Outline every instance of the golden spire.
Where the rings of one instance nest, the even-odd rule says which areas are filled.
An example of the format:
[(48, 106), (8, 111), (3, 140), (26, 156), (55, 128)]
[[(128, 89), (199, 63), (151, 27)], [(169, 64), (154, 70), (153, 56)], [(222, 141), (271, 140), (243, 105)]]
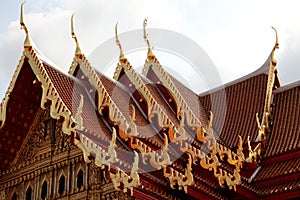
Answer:
[(32, 46), (30, 40), (30, 38), (28, 30), (24, 22), (24, 6), (26, 2), (24, 1), (21, 5), (20, 21), (21, 29), (25, 29), (24, 30), (26, 34), (26, 37), (24, 43), (24, 49), (26, 50), (30, 50)]
[(118, 46), (120, 50), (120, 55), (119, 60), (126, 58), (124, 56), (124, 54), (122, 48), (122, 47), (118, 38), (118, 34), (117, 30), (118, 26), (118, 23), (116, 23), (115, 28), (115, 37), (116, 43)]
[(152, 51), (152, 47), (151, 49), (150, 43), (148, 39), (148, 36), (146, 32), (147, 18), (145, 18), (143, 22), (144, 39), (146, 42), (148, 47), (148, 51), (147, 56), (149, 58), (153, 58), (154, 56), (153, 52)]
[(272, 63), (275, 67), (277, 63), (277, 62), (275, 58), (274, 59), (274, 55), (275, 49), (279, 49), (278, 36), (277, 31), (274, 27), (270, 27), (275, 31), (275, 38), (276, 36), (275, 43), (275, 44), (272, 51)]
[(268, 76), (267, 87), (266, 92), (264, 109), (262, 119), (260, 125), (259, 122), (258, 114), (256, 115), (258, 126), (259, 132), (257, 140), (260, 141), (264, 141), (267, 139), (269, 130), (269, 120), (271, 116), (271, 110), (272, 96), (273, 96), (272, 92), (273, 90), (276, 77), (276, 66), (277, 62), (274, 56), (274, 54), (275, 50), (279, 48), (278, 37), (277, 31), (273, 26), (272, 28), (275, 32), (275, 44), (272, 50), (271, 55), (269, 66), (270, 65)]
[(78, 57), (82, 56), (82, 54), (78, 41), (77, 37), (74, 30), (74, 14), (73, 12), (71, 19), (71, 32), (72, 38), (74, 38), (76, 45), (76, 47), (75, 56)]

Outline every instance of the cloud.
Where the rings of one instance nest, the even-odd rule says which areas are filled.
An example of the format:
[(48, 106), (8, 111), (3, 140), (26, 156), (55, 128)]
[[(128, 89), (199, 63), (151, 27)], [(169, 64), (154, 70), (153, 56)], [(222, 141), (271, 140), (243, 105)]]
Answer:
[[(75, 51), (75, 45), (70, 33), (70, 18), (73, 12), (75, 12), (75, 30), (79, 39), (83, 51), (87, 55), (95, 49), (100, 44), (114, 35), (114, 24), (119, 21), (119, 31), (122, 32), (142, 27), (143, 18), (147, 16), (151, 18), (151, 24), (155, 24), (156, 26), (174, 28), (180, 19), (180, 14), (172, 4), (155, 0), (150, 2), (134, 1), (114, 1), (108, 4), (106, 1), (101, 1), (91, 0), (87, 3), (86, 1), (66, 1), (61, 2), (55, 1), (46, 4), (49, 6), (44, 12), (43, 4), (29, 4), (32, 2), (27, 2), (25, 8), (25, 22), (29, 30), (32, 39), (37, 46), (44, 54), (65, 71), (69, 68)], [(1, 78), (0, 97), (5, 91), (11, 78), (21, 54), (23, 41), (25, 37), (23, 32), (20, 29), (18, 20), (10, 23), (7, 33), (2, 33), (0, 40), (0, 51), (3, 56), (0, 60), (0, 74)], [(27, 9), (35, 11), (31, 13), (26, 12)], [(38, 12), (39, 8), (42, 11)]]
[[(109, 2), (102, 0), (75, 1), (69, 0), (60, 1), (56, 0), (43, 0), (36, 4), (29, 0), (25, 7), (25, 20), (33, 40), (40, 50), (63, 70), (67, 71), (72, 60), (75, 49), (75, 45), (70, 34), (70, 16), (75, 11), (75, 29), (83, 52), (88, 55), (100, 44), (114, 36), (114, 24), (119, 21), (119, 33), (141, 28), (144, 17), (149, 17), (149, 28), (153, 27), (173, 30), (183, 34), (197, 42), (208, 54), (216, 64), (224, 81), (227, 82), (257, 69), (264, 63), (274, 43), (274, 34), (269, 26), (276, 26), (279, 36), (280, 48), (277, 54), (279, 72), (284, 83), (299, 80), (300, 68), (298, 68), (300, 48), (300, 28), (298, 24), (300, 18), (300, 14), (297, 10), (297, 1), (282, 2), (278, 1), (258, 1), (242, 3), (234, 0), (216, 4), (212, 2), (191, 0), (183, 2), (170, 0), (162, 1), (158, 0), (148, 1), (133, 0), (129, 1), (118, 0)], [(20, 57), (25, 33), (20, 29), (18, 20), (10, 23), (6, 32), (0, 33), (0, 51), (1, 55), (0, 62), (0, 98), (6, 89)], [(19, 18), (17, 12), (15, 19)]]

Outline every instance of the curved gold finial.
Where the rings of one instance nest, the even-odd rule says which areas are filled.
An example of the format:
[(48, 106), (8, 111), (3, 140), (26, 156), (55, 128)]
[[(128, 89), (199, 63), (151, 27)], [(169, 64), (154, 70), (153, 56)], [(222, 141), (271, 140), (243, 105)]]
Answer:
[(271, 28), (275, 31), (276, 41), (275, 42), (274, 49), (277, 48), (278, 49), (279, 48), (278, 37), (277, 30), (272, 26)]
[(279, 48), (278, 37), (277, 31), (274, 27), (270, 27), (275, 31), (275, 38), (276, 36), (275, 43), (275, 44), (272, 51), (271, 56), (272, 65), (275, 66), (276, 66), (277, 62), (277, 61), (274, 56), (275, 49), (278, 49)]
[(77, 37), (74, 30), (74, 12), (71, 17), (71, 32), (72, 38), (74, 38), (76, 44), (76, 48), (75, 55), (76, 57), (80, 57), (82, 54), (79, 44)]
[(120, 55), (119, 59), (122, 60), (120, 59), (124, 59), (124, 54), (122, 48), (122, 47), (118, 38), (118, 34), (117, 30), (118, 26), (118, 23), (116, 23), (115, 28), (115, 39), (116, 43), (118, 46), (120, 50)]
[(145, 18), (143, 22), (144, 39), (146, 41), (148, 48), (148, 50), (147, 57), (150, 58), (154, 57), (154, 55), (152, 51), (152, 49), (150, 45), (150, 43), (148, 39), (148, 36), (146, 32), (147, 18)]
[(24, 6), (26, 2), (24, 1), (21, 5), (20, 21), (21, 29), (23, 29), (25, 31), (26, 35), (26, 37), (24, 43), (24, 49), (26, 50), (30, 50), (32, 46), (30, 40), (30, 38), (28, 30), (24, 22)]

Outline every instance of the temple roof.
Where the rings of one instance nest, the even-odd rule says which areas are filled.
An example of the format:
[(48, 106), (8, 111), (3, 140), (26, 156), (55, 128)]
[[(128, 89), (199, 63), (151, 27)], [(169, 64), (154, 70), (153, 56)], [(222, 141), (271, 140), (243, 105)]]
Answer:
[[(0, 137), (0, 159), (1, 165), (0, 170), (7, 171), (25, 140), (35, 119), (36, 110), (49, 108), (51, 118), (61, 121), (63, 133), (69, 135), (72, 143), (82, 150), (85, 162), (93, 162), (107, 172), (106, 177), (112, 181), (116, 190), (130, 191), (131, 195), (142, 198), (143, 189), (146, 188), (148, 194), (159, 198), (174, 191), (182, 198), (229, 198), (229, 189), (236, 191), (234, 198), (271, 196), (275, 193), (291, 192), (292, 196), (299, 185), (299, 166), (300, 82), (280, 88), (280, 82), (273, 54), (278, 45), (277, 39), (272, 52), (264, 65), (254, 72), (224, 86), (202, 94), (198, 96), (165, 71), (152, 52), (147, 36), (148, 53), (143, 74), (138, 74), (125, 57), (116, 33), (116, 39), (121, 52), (114, 81), (94, 69), (81, 51), (72, 25), (72, 36), (75, 40), (77, 48), (68, 75), (57, 70), (46, 61), (31, 44), (28, 32), (21, 16), (21, 25), (27, 31), (23, 54), (12, 81), (0, 108)], [(258, 145), (252, 151), (253, 144)]]

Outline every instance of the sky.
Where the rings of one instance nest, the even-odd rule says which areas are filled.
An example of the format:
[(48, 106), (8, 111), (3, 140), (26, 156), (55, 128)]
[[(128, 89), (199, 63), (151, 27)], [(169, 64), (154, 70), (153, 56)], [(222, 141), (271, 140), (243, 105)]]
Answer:
[[(192, 0), (181, 1), (177, 0), (153, 0), (149, 1), (139, 0), (112, 0), (108, 1), (100, 0), (26, 0), (24, 19), (33, 42), (60, 70), (67, 72), (74, 56), (75, 45), (70, 33), (70, 20), (72, 13), (75, 13), (75, 29), (81, 48), (85, 55), (89, 55), (100, 45), (114, 37), (114, 26), (118, 21), (120, 33), (126, 32), (142, 28), (143, 19), (147, 16), (149, 29), (153, 28), (170, 30), (188, 37), (202, 48), (213, 62), (220, 76), (223, 83), (229, 82), (257, 70), (265, 62), (275, 43), (275, 35), (270, 26), (277, 28), (279, 40), (279, 48), (275, 53), (279, 74), (283, 85), (300, 80), (300, 40), (300, 15), (298, 1), (288, 0), (284, 1), (274, 0), (247, 0), (243, 1), (235, 0), (220, 1)], [(1, 0), (0, 11), (0, 99), (4, 96), (22, 53), (25, 34), (20, 28), (19, 21), (21, 0)], [(180, 74), (184, 67), (175, 64), (174, 59), (172, 63), (162, 64), (170, 67), (174, 71)], [(158, 57), (161, 61), (172, 60), (171, 56), (157, 51)], [(131, 57), (131, 62), (139, 66), (143, 64), (134, 60), (142, 54), (138, 54)], [(191, 86), (194, 91), (199, 92), (202, 88), (196, 84)], [(187, 83), (191, 79), (187, 78)], [(151, 34), (149, 36), (151, 43)], [(126, 46), (124, 48), (126, 55)]]

